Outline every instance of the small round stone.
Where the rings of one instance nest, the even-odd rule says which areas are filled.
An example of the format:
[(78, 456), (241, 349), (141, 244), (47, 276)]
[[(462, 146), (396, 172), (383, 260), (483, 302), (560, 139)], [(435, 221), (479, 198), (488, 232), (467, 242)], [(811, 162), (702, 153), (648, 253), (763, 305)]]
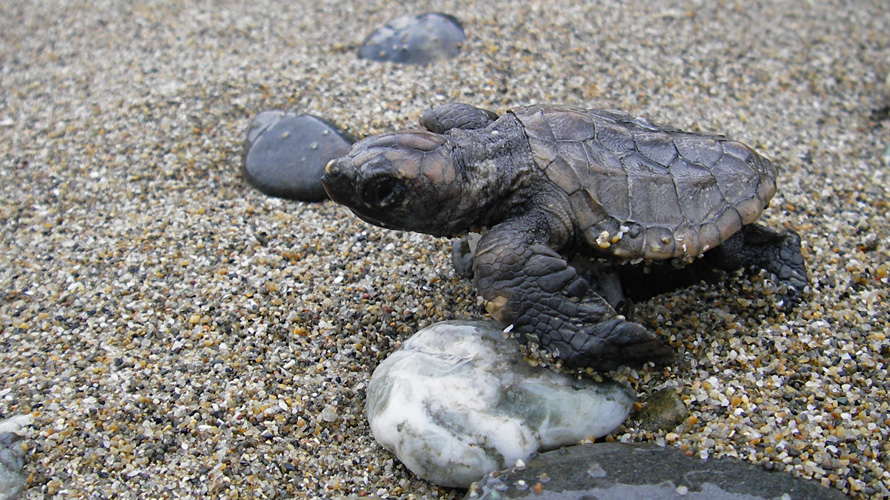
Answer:
[(409, 64), (422, 65), (439, 60), (453, 58), (459, 54), (461, 45), (466, 38), (465, 32), (457, 19), (450, 15), (439, 13), (427, 13), (416, 16), (404, 16), (393, 19), (384, 26), (374, 31), (363, 43), (359, 50), (359, 57), (363, 59)]
[(645, 407), (638, 413), (632, 417), (634, 421), (639, 421), (641, 427), (651, 431), (671, 431), (685, 420), (688, 414), (688, 410), (680, 397), (673, 388), (669, 387), (654, 392), (647, 398)]
[(248, 134), (242, 168), (243, 175), (248, 182), (263, 193), (277, 197), (301, 201), (321, 201), (327, 197), (321, 182), (324, 168), (331, 159), (344, 155), (355, 140), (350, 134), (320, 118), (313, 115), (276, 110), (261, 112), (252, 122)]

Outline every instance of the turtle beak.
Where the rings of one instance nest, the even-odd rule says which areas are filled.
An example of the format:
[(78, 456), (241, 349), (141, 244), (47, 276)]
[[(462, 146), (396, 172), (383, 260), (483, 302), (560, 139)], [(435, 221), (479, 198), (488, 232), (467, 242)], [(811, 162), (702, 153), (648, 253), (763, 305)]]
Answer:
[(324, 174), (322, 178), (323, 183), (325, 179), (336, 177), (340, 174), (341, 170), (338, 164), (341, 160), (339, 157), (328, 162), (324, 170)]
[(354, 159), (349, 156), (332, 160), (325, 167), (324, 174), (321, 179), (325, 190), (331, 200), (348, 208), (361, 219), (373, 225), (384, 227), (392, 227), (386, 221), (377, 219), (366, 213), (367, 210), (356, 210), (359, 198), (359, 182), (362, 172), (354, 167), (355, 163)]
[(326, 166), (324, 170), (324, 174), (321, 179), (324, 188), (331, 200), (344, 205), (344, 200), (349, 199), (351, 194), (351, 187), (355, 185), (348, 179), (345, 173), (351, 170), (344, 164), (352, 162), (348, 157), (331, 160)]

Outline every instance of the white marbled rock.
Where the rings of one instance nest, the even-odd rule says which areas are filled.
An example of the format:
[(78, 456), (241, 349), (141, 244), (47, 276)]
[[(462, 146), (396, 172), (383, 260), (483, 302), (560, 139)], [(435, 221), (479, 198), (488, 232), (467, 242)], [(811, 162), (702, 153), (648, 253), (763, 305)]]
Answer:
[(433, 325), (418, 332), (378, 366), (371, 378), (368, 390), (366, 409), (371, 429), (378, 442), (397, 456), (412, 472), (429, 481), (444, 486), (465, 488), (488, 472), (510, 466), (534, 452), (575, 444), (586, 438), (606, 435), (624, 422), (631, 410), (635, 396), (629, 388), (614, 382), (598, 383), (588, 380), (580, 381), (548, 369), (531, 367), (525, 360), (515, 339), (505, 339), (499, 324), (488, 321), (448, 321)]

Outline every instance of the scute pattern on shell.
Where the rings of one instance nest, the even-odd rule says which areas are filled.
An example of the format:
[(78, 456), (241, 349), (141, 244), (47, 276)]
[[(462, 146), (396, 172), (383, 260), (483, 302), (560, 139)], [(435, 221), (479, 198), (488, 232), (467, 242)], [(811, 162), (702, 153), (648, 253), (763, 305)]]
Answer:
[(742, 227), (756, 221), (776, 191), (776, 167), (743, 144), (719, 137), (684, 132), (615, 110), (590, 110), (551, 106), (530, 106), (510, 110), (524, 126), (536, 165), (544, 172), (547, 179), (568, 195), (578, 231), (585, 243), (620, 258), (691, 259), (720, 244)]

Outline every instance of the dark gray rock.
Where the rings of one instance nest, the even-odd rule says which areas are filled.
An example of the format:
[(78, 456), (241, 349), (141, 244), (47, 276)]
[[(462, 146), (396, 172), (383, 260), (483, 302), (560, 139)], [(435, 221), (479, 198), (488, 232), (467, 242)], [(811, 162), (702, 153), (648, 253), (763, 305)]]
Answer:
[(248, 182), (263, 193), (277, 197), (302, 201), (319, 201), (327, 198), (321, 179), (325, 167), (330, 160), (344, 155), (355, 140), (350, 134), (316, 116), (276, 110), (261, 112), (251, 123), (246, 143), (242, 167), (242, 173)]
[(359, 58), (406, 64), (420, 65), (457, 56), (460, 51), (461, 44), (466, 38), (465, 32), (457, 19), (447, 14), (435, 13), (427, 13), (416, 16), (402, 16), (388, 22), (385, 26), (374, 31), (363, 43), (358, 52)]
[(616, 500), (635, 499), (662, 500), (674, 499), (691, 500), (753, 500), (776, 499), (839, 500), (847, 497), (837, 490), (822, 487), (819, 483), (796, 478), (784, 472), (769, 472), (758, 466), (735, 459), (713, 459), (703, 460), (686, 456), (681, 449), (670, 447), (663, 448), (649, 444), (598, 443), (547, 452), (530, 459), (522, 466), (506, 472), (486, 475), (484, 479), (471, 487), (464, 499), (579, 499)]
[(0, 421), (0, 500), (13, 500), (19, 497), (25, 488), (26, 478), (20, 473), (25, 464), (25, 454), (21, 441), (25, 432), (25, 428), (33, 423), (33, 418), (29, 415), (18, 415)]
[(642, 428), (652, 431), (671, 431), (686, 419), (688, 411), (684, 403), (674, 388), (664, 388), (649, 395), (645, 400), (646, 406), (632, 417), (632, 421), (638, 421)]

